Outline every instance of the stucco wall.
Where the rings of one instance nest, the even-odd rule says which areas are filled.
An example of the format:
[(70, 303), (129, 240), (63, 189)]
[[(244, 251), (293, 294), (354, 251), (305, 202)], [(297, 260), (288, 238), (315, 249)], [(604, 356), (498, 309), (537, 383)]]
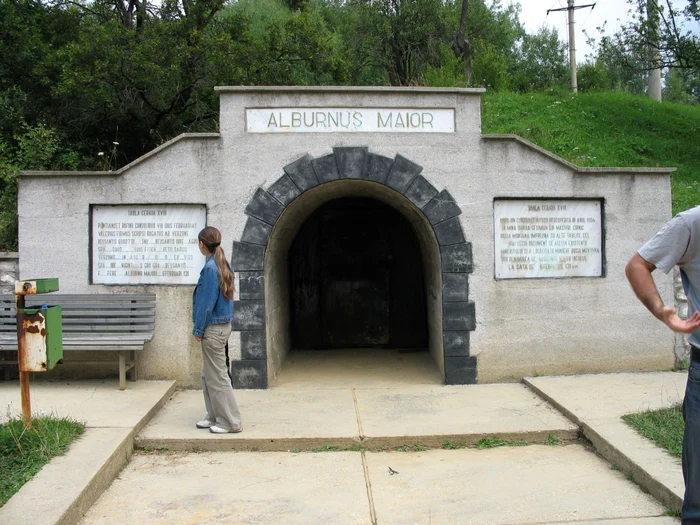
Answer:
[[(89, 208), (90, 204), (206, 203), (208, 224), (220, 227), (229, 257), (233, 240), (240, 240), (247, 216), (243, 212), (258, 186), (267, 187), (282, 175), (282, 168), (307, 153), (316, 158), (339, 146), (367, 146), (370, 152), (393, 158), (397, 153), (424, 167), (422, 174), (439, 190), (448, 189), (463, 211), (460, 218), (467, 240), (473, 244), (474, 270), (469, 282), (470, 298), (476, 305), (477, 328), (471, 335), (471, 353), (478, 356), (479, 382), (514, 380), (526, 375), (609, 371), (669, 369), (674, 363), (674, 336), (654, 320), (633, 296), (622, 271), (627, 260), (671, 215), (670, 174), (646, 170), (582, 172), (513, 138), (482, 138), (480, 131), (480, 95), (468, 92), (417, 90), (222, 90), (220, 134), (180, 137), (116, 174), (26, 174), (19, 183), (20, 277), (59, 276), (62, 292), (154, 291), (158, 296), (156, 334), (139, 360), (142, 377), (176, 379), (183, 386), (199, 386), (201, 359), (199, 346), (191, 336), (191, 287), (113, 287), (89, 285)], [(592, 197), (604, 199), (605, 249), (606, 274), (604, 278), (494, 280), (493, 198), (497, 197)], [(246, 134), (245, 108), (278, 106), (377, 107), (455, 107), (457, 132), (449, 134), (363, 133)], [(656, 275), (660, 291), (665, 301), (673, 300), (672, 277)]]

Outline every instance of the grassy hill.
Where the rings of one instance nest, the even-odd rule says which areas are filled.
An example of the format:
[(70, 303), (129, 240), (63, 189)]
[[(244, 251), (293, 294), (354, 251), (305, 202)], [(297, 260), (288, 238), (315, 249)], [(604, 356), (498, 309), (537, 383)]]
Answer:
[(700, 106), (689, 106), (654, 102), (647, 98), (620, 93), (593, 93), (574, 95), (567, 92), (522, 94), (502, 93), (485, 94), (482, 100), (482, 125), (484, 133), (515, 133), (579, 166), (630, 167), (676, 167), (677, 171), (672, 176), (673, 214), (700, 204)]

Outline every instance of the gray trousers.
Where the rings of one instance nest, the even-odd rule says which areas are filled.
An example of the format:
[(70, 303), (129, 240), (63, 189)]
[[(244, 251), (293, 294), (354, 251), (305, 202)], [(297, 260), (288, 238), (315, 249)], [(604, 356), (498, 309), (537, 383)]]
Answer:
[(208, 325), (205, 329), (202, 340), (203, 363), (202, 378), (203, 393), (207, 412), (206, 419), (221, 427), (231, 430), (241, 428), (241, 417), (226, 366), (225, 357), (225, 345), (231, 332), (231, 323)]

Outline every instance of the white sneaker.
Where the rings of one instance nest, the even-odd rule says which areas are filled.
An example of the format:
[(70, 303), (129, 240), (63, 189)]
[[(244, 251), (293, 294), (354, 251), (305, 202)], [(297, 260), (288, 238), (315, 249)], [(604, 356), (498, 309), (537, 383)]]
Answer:
[(209, 429), (211, 433), (219, 434), (230, 433), (240, 433), (242, 430), (242, 428), (234, 429), (228, 429), (215, 425), (211, 425)]
[(196, 423), (196, 427), (199, 429), (205, 429), (210, 428), (215, 424), (208, 419), (204, 419)]

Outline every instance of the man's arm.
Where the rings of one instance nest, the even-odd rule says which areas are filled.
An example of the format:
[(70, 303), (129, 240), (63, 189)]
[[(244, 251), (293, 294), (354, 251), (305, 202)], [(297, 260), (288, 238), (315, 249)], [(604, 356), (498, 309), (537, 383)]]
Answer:
[(625, 269), (625, 273), (630, 284), (637, 297), (652, 314), (675, 332), (691, 333), (700, 328), (700, 312), (696, 312), (687, 320), (680, 319), (674, 307), (665, 306), (659, 294), (653, 279), (652, 274), (656, 267), (636, 253), (630, 260)]

